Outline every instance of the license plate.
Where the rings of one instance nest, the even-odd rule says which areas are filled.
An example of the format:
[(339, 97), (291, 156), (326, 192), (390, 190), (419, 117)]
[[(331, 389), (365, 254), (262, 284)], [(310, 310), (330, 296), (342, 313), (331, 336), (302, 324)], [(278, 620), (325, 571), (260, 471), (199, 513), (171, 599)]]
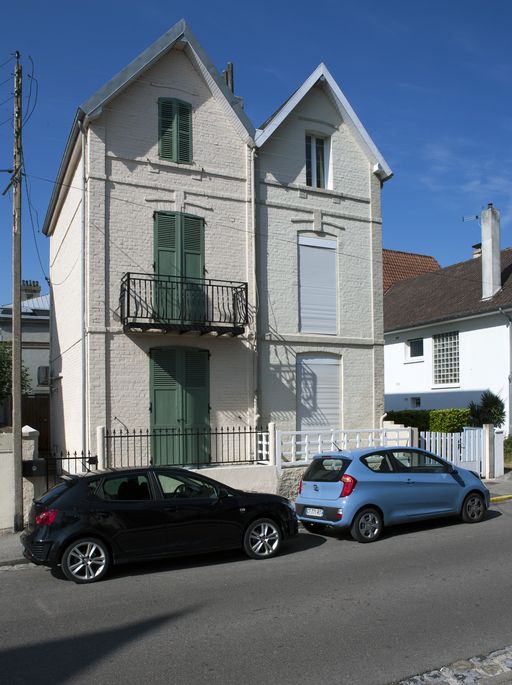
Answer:
[(306, 516), (315, 517), (323, 517), (323, 509), (306, 507), (304, 511), (304, 515)]

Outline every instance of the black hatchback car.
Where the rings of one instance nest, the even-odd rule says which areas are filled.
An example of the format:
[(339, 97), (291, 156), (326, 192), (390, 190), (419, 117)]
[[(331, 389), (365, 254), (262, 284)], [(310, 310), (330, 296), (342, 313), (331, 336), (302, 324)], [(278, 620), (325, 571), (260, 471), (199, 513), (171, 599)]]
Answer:
[(78, 583), (89, 583), (102, 579), (111, 565), (141, 559), (156, 559), (175, 555), (190, 554), (242, 547), (247, 555), (256, 559), (269, 558), (277, 554), (284, 539), (296, 534), (298, 525), (293, 505), (286, 499), (276, 495), (244, 492), (229, 487), (197, 473), (180, 468), (155, 467), (119, 469), (63, 477), (59, 483), (34, 502), (30, 512), (29, 522), (21, 537), (25, 557), (34, 563), (61, 568), (67, 578)]

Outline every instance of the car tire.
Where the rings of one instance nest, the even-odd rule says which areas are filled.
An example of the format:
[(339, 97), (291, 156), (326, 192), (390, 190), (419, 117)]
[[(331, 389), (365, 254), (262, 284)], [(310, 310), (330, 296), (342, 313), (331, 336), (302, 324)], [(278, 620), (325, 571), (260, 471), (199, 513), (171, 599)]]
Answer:
[(325, 525), (325, 524), (303, 521), (301, 521), (303, 527), (309, 532), (313, 533), (320, 534), (325, 531), (326, 526)]
[(282, 533), (275, 521), (265, 518), (260, 518), (252, 522), (247, 528), (244, 535), (243, 546), (245, 553), (250, 557), (256, 559), (266, 559), (275, 556), (280, 550), (282, 543)]
[(371, 507), (367, 507), (358, 512), (353, 521), (350, 531), (352, 538), (357, 541), (363, 543), (368, 543), (373, 542), (379, 538), (383, 529), (383, 520), (379, 511)]
[(74, 541), (65, 549), (61, 562), (61, 569), (66, 578), (76, 583), (82, 584), (94, 582), (98, 581), (105, 576), (110, 566), (110, 555), (107, 545), (102, 541), (93, 537), (84, 537)]
[(482, 521), (485, 515), (486, 511), (485, 498), (479, 493), (474, 492), (467, 495), (462, 505), (461, 518), (466, 523), (476, 523)]

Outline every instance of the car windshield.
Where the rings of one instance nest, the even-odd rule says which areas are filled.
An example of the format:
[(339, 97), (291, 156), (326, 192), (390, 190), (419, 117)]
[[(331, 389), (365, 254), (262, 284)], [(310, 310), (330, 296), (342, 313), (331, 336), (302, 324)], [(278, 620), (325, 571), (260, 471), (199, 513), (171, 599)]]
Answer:
[(350, 460), (337, 457), (322, 457), (320, 458), (315, 458), (305, 473), (303, 479), (304, 481), (331, 482), (338, 482), (350, 463)]

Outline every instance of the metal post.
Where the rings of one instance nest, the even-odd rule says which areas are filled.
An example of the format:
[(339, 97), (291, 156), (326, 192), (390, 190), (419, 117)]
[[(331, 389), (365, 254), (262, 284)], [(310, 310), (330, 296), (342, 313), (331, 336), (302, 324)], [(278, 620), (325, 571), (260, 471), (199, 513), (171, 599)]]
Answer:
[(16, 51), (16, 64), (14, 76), (14, 167), (12, 183), (13, 187), (13, 225), (12, 248), (12, 422), (14, 461), (14, 518), (13, 527), (16, 532), (23, 529), (23, 493), (22, 470), (22, 420), (21, 413), (22, 345), (21, 322), (21, 208), (22, 164), (22, 68), (19, 61), (20, 53)]

